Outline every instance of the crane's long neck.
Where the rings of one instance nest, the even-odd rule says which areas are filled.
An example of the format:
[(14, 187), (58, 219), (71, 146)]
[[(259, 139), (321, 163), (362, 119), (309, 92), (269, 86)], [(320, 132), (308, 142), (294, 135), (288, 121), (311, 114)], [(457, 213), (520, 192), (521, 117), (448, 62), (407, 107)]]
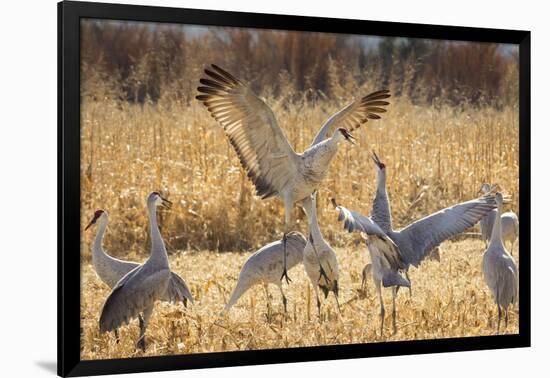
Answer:
[(102, 258), (106, 257), (106, 254), (102, 247), (102, 243), (107, 226), (108, 221), (107, 218), (101, 218), (99, 222), (97, 233), (95, 238), (93, 247), (92, 252), (92, 262), (94, 265)]
[(502, 208), (502, 204), (499, 203), (498, 206), (496, 216), (493, 225), (492, 233), (490, 242), (489, 246), (503, 246), (502, 238), (502, 234), (501, 217), (503, 211)]
[(385, 169), (379, 169), (377, 175), (377, 189), (373, 204), (372, 214), (373, 220), (376, 223), (387, 233), (393, 230), (392, 226), (391, 209), (389, 200), (386, 188), (386, 174)]
[(156, 204), (150, 203), (148, 206), (150, 227), (151, 239), (151, 259), (159, 260), (168, 263), (168, 258), (164, 242), (160, 233), (157, 221), (157, 217)]
[(309, 198), (304, 201), (303, 206), (309, 221), (309, 231), (315, 243), (319, 243), (322, 239), (323, 240), (317, 217), (317, 212), (315, 203)]
[(338, 151), (339, 144), (343, 137), (340, 132), (336, 132), (333, 136), (325, 141), (318, 145), (317, 151), (318, 151), (317, 157), (320, 167), (327, 169), (330, 163), (335, 156)]

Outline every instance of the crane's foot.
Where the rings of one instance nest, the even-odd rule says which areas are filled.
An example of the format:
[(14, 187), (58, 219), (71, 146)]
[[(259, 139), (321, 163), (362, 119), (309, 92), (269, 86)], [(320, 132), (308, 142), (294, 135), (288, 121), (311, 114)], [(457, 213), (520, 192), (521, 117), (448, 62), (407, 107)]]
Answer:
[(136, 345), (136, 347), (144, 352), (145, 352), (146, 348), (145, 335), (143, 335), (138, 341)]
[(281, 280), (285, 279), (287, 284), (291, 284), (289, 283), (292, 282), (292, 281), (289, 276), (288, 277), (287, 271), (285, 268), (281, 276)]

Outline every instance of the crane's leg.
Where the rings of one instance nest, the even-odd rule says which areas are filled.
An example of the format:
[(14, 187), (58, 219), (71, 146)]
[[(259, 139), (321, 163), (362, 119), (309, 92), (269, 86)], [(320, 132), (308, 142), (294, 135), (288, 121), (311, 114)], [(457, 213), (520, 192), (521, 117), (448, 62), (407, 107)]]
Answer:
[(394, 286), (392, 289), (392, 306), (393, 304), (392, 313), (392, 318), (393, 332), (394, 336), (397, 332), (396, 321), (396, 303), (397, 287)]
[(367, 285), (367, 281), (369, 274), (372, 276), (372, 264), (368, 263), (370, 264), (366, 264), (362, 272), (362, 278), (361, 289), (364, 293), (364, 294), (366, 297), (368, 293), (367, 292), (368, 288)]
[(505, 316), (505, 330), (507, 329), (508, 325), (508, 309), (507, 306), (504, 310)]
[(319, 321), (321, 321), (321, 304), (320, 302), (318, 289), (316, 285), (314, 283), (314, 289), (316, 297), (316, 300), (318, 312)]
[(381, 281), (377, 280), (374, 280), (380, 303), (380, 336), (384, 335), (383, 334), (384, 321), (385, 313), (384, 305), (382, 296), (381, 285)]
[(327, 285), (330, 285), (330, 281), (320, 261), (318, 252), (317, 252), (311, 231), (309, 234), (309, 240), (314, 251), (317, 261), (319, 264), (320, 268), (319, 272), (320, 274), (318, 280), (320, 281), (322, 277), (323, 278), (324, 278)]
[(115, 328), (114, 333), (116, 340), (117, 345), (120, 342), (118, 329), (116, 329)]
[(149, 306), (151, 307), (146, 308), (143, 313), (143, 316), (139, 315), (140, 327), (140, 336), (139, 338), (136, 346), (143, 351), (146, 349), (145, 334), (146, 329), (153, 310), (153, 306)]
[(499, 334), (500, 329), (501, 317), (502, 313), (501, 315), (501, 309), (500, 305), (497, 304), (498, 310), (498, 315), (497, 330), (497, 334)]
[(342, 315), (340, 306), (339, 302), (338, 293), (337, 295), (335, 291), (334, 293), (335, 299), (337, 306), (338, 311), (340, 315)]
[(263, 284), (264, 288), (266, 297), (267, 315), (266, 313), (267, 321), (270, 322), (271, 320), (272, 314), (271, 301), (268, 285), (265, 283)]
[(279, 288), (282, 298), (284, 309), (285, 314), (287, 314), (287, 301), (286, 296), (285, 296), (281, 285)]
[(285, 201), (285, 219), (283, 239), (283, 271), (281, 277), (281, 281), (284, 277), (288, 285), (291, 281), (291, 280), (287, 273), (287, 252), (286, 248), (287, 240), (287, 235), (289, 231), (291, 221), (292, 203), (289, 201)]

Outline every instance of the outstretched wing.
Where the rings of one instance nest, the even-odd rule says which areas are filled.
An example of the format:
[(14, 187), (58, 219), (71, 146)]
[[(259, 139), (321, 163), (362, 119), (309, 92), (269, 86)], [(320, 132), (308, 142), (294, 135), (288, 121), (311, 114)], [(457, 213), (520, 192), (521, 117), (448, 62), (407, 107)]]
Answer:
[(490, 212), (497, 206), (494, 195), (488, 195), (452, 206), (439, 211), (417, 221), (411, 224), (399, 232), (399, 237), (409, 242), (411, 247), (410, 250), (411, 256), (407, 256), (410, 263), (416, 266), (427, 254), (444, 241), (457, 235), (474, 226), (482, 218)]
[(187, 301), (194, 305), (194, 301), (191, 293), (185, 281), (180, 276), (173, 272), (171, 272), (170, 280), (166, 292), (164, 300), (170, 302), (183, 302), (184, 306), (187, 306)]
[(122, 325), (129, 323), (130, 320), (136, 317), (147, 308), (153, 305), (161, 288), (165, 290), (166, 280), (168, 276), (166, 270), (159, 271), (152, 274), (144, 274), (144, 265), (141, 265), (130, 272), (122, 278), (111, 292), (105, 302), (102, 309), (99, 322), (101, 332), (106, 332), (116, 329)]
[(266, 198), (276, 195), (282, 191), (289, 179), (297, 173), (297, 161), (298, 157), (280, 128), (271, 109), (244, 84), (227, 72), (216, 65), (212, 65), (210, 69), (205, 69), (206, 77), (200, 79), (201, 86), (197, 88), (202, 94), (195, 97), (206, 106), (212, 117), (222, 125), (226, 134), (240, 159), (241, 164), (256, 187), (257, 195)]
[(397, 270), (406, 268), (406, 265), (403, 260), (398, 247), (371, 218), (365, 216), (341, 206), (337, 206), (336, 209), (339, 213), (338, 220), (344, 223), (344, 228), (349, 232), (358, 231), (367, 235), (367, 245), (381, 255), (385, 258), (391, 268)]
[(389, 102), (383, 100), (391, 96), (388, 90), (379, 90), (351, 103), (330, 117), (321, 128), (312, 142), (312, 146), (322, 141), (328, 137), (330, 133), (338, 127), (344, 127), (350, 132), (358, 128), (370, 119), (380, 119), (379, 113), (383, 113), (387, 111), (383, 106), (389, 105)]

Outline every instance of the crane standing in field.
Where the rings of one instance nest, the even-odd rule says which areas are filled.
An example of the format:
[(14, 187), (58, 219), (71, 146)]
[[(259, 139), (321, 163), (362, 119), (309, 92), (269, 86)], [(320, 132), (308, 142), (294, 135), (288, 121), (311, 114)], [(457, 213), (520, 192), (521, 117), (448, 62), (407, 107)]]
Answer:
[(331, 290), (334, 294), (338, 309), (340, 311), (338, 298), (339, 292), (338, 282), (339, 276), (339, 268), (336, 254), (330, 245), (324, 239), (321, 233), (317, 217), (316, 202), (316, 197), (317, 193), (315, 190), (311, 195), (311, 200), (303, 202), (303, 209), (307, 216), (309, 223), (309, 231), (308, 240), (303, 253), (303, 259), (304, 267), (314, 289), (319, 317), (321, 316), (321, 306), (318, 289), (321, 289), (326, 299)]
[[(367, 263), (363, 268), (361, 276), (362, 276), (361, 284), (361, 288), (366, 294), (367, 284), (367, 279), (369, 275), (372, 275), (372, 263)], [(436, 247), (427, 255), (426, 259), (429, 260), (440, 262), (440, 247)], [(410, 286), (409, 289), (410, 296), (412, 296), (412, 291)], [(407, 273), (405, 272), (406, 278), (410, 281)]]
[(344, 228), (350, 232), (355, 231), (361, 232), (366, 242), (371, 260), (371, 264), (367, 264), (363, 270), (363, 279), (366, 284), (366, 275), (371, 273), (378, 294), (380, 305), (380, 334), (382, 335), (384, 326), (385, 310), (382, 295), (381, 287), (392, 287), (392, 318), (393, 332), (396, 333), (396, 298), (398, 286), (410, 287), (410, 282), (407, 277), (403, 276), (406, 266), (399, 248), (371, 218), (356, 213), (338, 205), (333, 198), (332, 202), (339, 214), (338, 220), (344, 222)]
[[(102, 247), (102, 243), (108, 223), (108, 213), (101, 209), (95, 211), (91, 220), (84, 230), (86, 230), (95, 224), (99, 225), (92, 249), (92, 263), (96, 272), (100, 279), (112, 289), (122, 277), (140, 265), (139, 263), (117, 259), (107, 254)], [(164, 297), (164, 301), (171, 302), (183, 302), (184, 306), (187, 306), (187, 301), (193, 304), (193, 299), (190, 291), (186, 283), (180, 276), (171, 271), (170, 281)], [(143, 329), (143, 318), (141, 314), (139, 316), (140, 329)], [(118, 341), (118, 332), (115, 328), (115, 336)]]
[[(519, 235), (519, 221), (517, 215), (512, 211), (503, 212), (500, 218), (501, 220), (501, 224), (502, 240), (511, 242), (510, 253), (513, 256), (513, 249), (515, 242)], [(479, 221), (482, 237), (485, 242), (487, 248), (489, 241), (490, 241), (494, 223), (497, 218), (497, 210), (495, 209)], [(494, 187), (486, 183), (482, 185), (481, 190), (483, 194), (488, 194), (493, 191)]]
[[(167, 291), (174, 276), (170, 270), (166, 249), (157, 224), (156, 211), (157, 206), (170, 207), (171, 203), (156, 192), (152, 192), (147, 198), (151, 238), (151, 255), (146, 262), (136, 267), (121, 278), (117, 283), (104, 303), (99, 320), (100, 329), (102, 333), (117, 329), (122, 325), (129, 322), (133, 318), (143, 315), (140, 321), (140, 334), (137, 344), (138, 348), (145, 350), (146, 346), (145, 339), (145, 332), (156, 301), (165, 299)], [(192, 301), (190, 294), (188, 300)]]
[[(329, 165), (337, 151), (339, 142), (345, 140), (354, 144), (351, 132), (370, 119), (380, 119), (379, 113), (387, 112), (384, 106), (390, 104), (384, 100), (391, 96), (388, 90), (377, 91), (351, 103), (329, 118), (319, 131), (309, 148), (302, 153), (296, 153), (279, 126), (271, 109), (247, 86), (226, 71), (212, 64), (210, 69), (205, 69), (206, 77), (200, 79), (201, 85), (197, 89), (201, 94), (195, 97), (204, 104), (212, 116), (224, 129), (225, 133), (236, 152), (242, 166), (255, 186), (257, 195), (264, 199), (275, 196), (280, 198), (284, 203), (285, 216), (284, 221), (283, 246), (284, 263), (281, 278), (285, 278), (288, 284), (286, 256), (286, 240), (291, 224), (291, 212), (294, 204), (301, 201), (306, 202), (310, 201), (310, 194), (319, 188), (328, 171)], [(329, 137), (332, 129), (334, 133)]]
[[(287, 311), (287, 301), (282, 288), (282, 283), (280, 273), (283, 267), (283, 244), (281, 240), (266, 245), (254, 253), (247, 259), (240, 272), (238, 281), (224, 310), (228, 311), (250, 287), (259, 284), (263, 284), (266, 292), (269, 314), (269, 301), (268, 284), (274, 284), (279, 288), (282, 298), (285, 314)], [(303, 261), (303, 251), (306, 244), (306, 239), (300, 232), (290, 232), (287, 237), (287, 267), (289, 270)]]
[[(498, 309), (498, 314), (497, 333), (499, 332), (502, 313), (503, 309), (505, 316), (505, 327), (507, 327), (508, 321), (508, 307), (517, 302), (518, 292), (518, 273), (516, 265), (512, 256), (508, 254), (502, 239), (502, 226), (500, 222), (494, 222), (491, 238), (489, 245), (483, 256), (483, 272), (485, 280), (492, 294)], [(496, 200), (498, 205), (497, 216), (501, 215), (504, 201), (501, 193), (496, 193)]]
[[(414, 222), (399, 231), (394, 231), (391, 219), (390, 206), (385, 186), (386, 180), (385, 166), (374, 153), (373, 158), (377, 168), (377, 191), (372, 212), (372, 219), (360, 214), (339, 206), (340, 214), (340, 220), (345, 220), (345, 228), (349, 231), (364, 231), (364, 225), (373, 223), (380, 227), (383, 231), (398, 247), (399, 255), (398, 264), (390, 267), (396, 272), (401, 270), (405, 272), (412, 266), (418, 267), (423, 259), (444, 241), (463, 232), (474, 225), (484, 216), (497, 206), (493, 195), (487, 195), (446, 208)], [(373, 278), (375, 269), (373, 265)]]

